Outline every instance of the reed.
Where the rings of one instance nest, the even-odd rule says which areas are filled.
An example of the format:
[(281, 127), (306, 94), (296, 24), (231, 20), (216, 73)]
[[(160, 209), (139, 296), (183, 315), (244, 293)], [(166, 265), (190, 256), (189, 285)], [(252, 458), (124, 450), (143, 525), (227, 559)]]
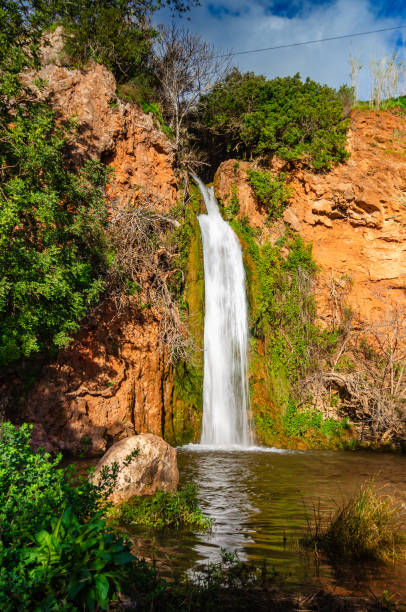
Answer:
[(388, 562), (405, 556), (405, 541), (401, 516), (401, 507), (388, 495), (379, 494), (376, 490), (372, 479), (360, 487), (359, 491), (348, 499), (343, 501), (334, 514), (326, 521), (320, 509), (320, 504), (313, 506), (313, 517), (308, 519), (308, 535), (302, 539), (302, 544), (332, 556), (356, 560), (363, 559), (368, 559)]

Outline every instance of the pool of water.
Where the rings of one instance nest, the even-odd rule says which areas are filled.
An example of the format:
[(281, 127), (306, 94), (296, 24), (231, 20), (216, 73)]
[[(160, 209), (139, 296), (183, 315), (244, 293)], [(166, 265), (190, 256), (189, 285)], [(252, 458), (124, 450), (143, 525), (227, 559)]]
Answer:
[(168, 576), (179, 570), (191, 570), (218, 559), (221, 548), (237, 552), (241, 559), (261, 563), (263, 559), (283, 575), (287, 584), (307, 586), (321, 583), (340, 592), (350, 592), (360, 594), (380, 594), (386, 589), (406, 602), (406, 565), (403, 561), (390, 566), (359, 565), (349, 568), (334, 568), (324, 560), (316, 560), (313, 554), (305, 554), (298, 545), (298, 540), (306, 531), (306, 515), (311, 511), (313, 503), (318, 504), (324, 512), (332, 512), (343, 498), (357, 490), (362, 483), (373, 477), (378, 488), (383, 492), (393, 496), (402, 504), (401, 514), (404, 520), (406, 513), (406, 456), (358, 452), (302, 451), (267, 452), (259, 451), (219, 451), (185, 448), (177, 449), (181, 484), (192, 481), (198, 486), (202, 509), (215, 521), (211, 533), (182, 534), (169, 532), (153, 536), (140, 532), (132, 533), (135, 553), (150, 559), (155, 559), (163, 575)]

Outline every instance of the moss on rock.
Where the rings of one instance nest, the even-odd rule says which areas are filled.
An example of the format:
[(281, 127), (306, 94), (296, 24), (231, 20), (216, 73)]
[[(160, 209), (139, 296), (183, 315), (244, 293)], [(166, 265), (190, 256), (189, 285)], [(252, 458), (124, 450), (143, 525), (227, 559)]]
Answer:
[(171, 399), (171, 410), (165, 421), (165, 439), (173, 445), (181, 445), (190, 442), (196, 442), (200, 439), (203, 405), (203, 346), (204, 324), (204, 282), (203, 251), (200, 230), (197, 215), (202, 209), (202, 203), (198, 189), (192, 187), (189, 201), (184, 212), (184, 222), (181, 229), (180, 242), (180, 262), (185, 275), (185, 285), (184, 298), (187, 312), (189, 333), (193, 342), (193, 346), (189, 360), (179, 362), (176, 366), (173, 373), (173, 387)]

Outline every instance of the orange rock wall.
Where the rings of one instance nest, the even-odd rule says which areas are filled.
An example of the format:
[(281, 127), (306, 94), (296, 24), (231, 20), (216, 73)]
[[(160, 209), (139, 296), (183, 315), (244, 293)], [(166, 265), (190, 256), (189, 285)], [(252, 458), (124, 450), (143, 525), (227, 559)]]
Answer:
[[(102, 454), (111, 443), (126, 436), (141, 433), (162, 434), (172, 388), (170, 373), (158, 335), (159, 313), (137, 307), (135, 300), (133, 306), (119, 319), (107, 301), (89, 321), (85, 321), (78, 336), (68, 350), (60, 351), (56, 361), (45, 367), (40, 377), (27, 394), (18, 399), (7, 394), (6, 416), (16, 421), (28, 421), (34, 424), (34, 442), (50, 448), (90, 454)], [(51, 57), (52, 62), (42, 68), (39, 76), (46, 80), (46, 89), (37, 92), (38, 97), (49, 96), (61, 122), (74, 118), (78, 127), (69, 142), (68, 153), (71, 163), (76, 167), (89, 158), (103, 159), (115, 170), (108, 191), (113, 206), (122, 206), (143, 194), (148, 195), (158, 211), (167, 211), (175, 202), (178, 194), (176, 178), (173, 169), (171, 143), (160, 130), (151, 114), (146, 114), (133, 105), (123, 103), (115, 96), (116, 85), (113, 75), (102, 66), (95, 64), (84, 70), (68, 69)], [(27, 72), (24, 76), (26, 83), (32, 83), (36, 75)], [(15, 379), (13, 385), (16, 390), (20, 386)], [(2, 385), (7, 390), (7, 382)]]
[[(321, 269), (316, 292), (320, 317), (327, 321), (333, 316), (330, 296), (331, 280), (349, 276), (353, 283), (348, 302), (356, 316), (362, 320), (382, 318), (387, 309), (406, 304), (406, 118), (387, 112), (373, 112), (357, 111), (353, 113), (348, 142), (351, 157), (346, 163), (336, 166), (330, 173), (318, 174), (304, 170), (297, 170), (292, 174), (291, 184), (294, 194), (284, 213), (284, 222), (303, 237), (305, 241), (312, 243), (314, 256)], [(240, 202), (240, 216), (247, 215), (254, 226), (262, 229), (262, 237), (277, 238), (284, 230), (284, 223), (280, 222), (268, 228), (265, 224), (266, 212), (259, 208), (246, 177), (246, 171), (251, 164), (229, 160), (221, 165), (215, 177), (215, 188), (218, 196), (227, 202), (235, 184)]]
[[(292, 176), (293, 196), (282, 220), (269, 228), (265, 223), (266, 213), (259, 208), (246, 179), (247, 163), (231, 160), (222, 164), (216, 174), (215, 187), (218, 196), (227, 201), (235, 184), (241, 207), (240, 214), (248, 216), (252, 224), (261, 229), (263, 240), (267, 235), (276, 240), (287, 224), (313, 244), (314, 255), (321, 268), (317, 292), (319, 314), (326, 322), (332, 316), (329, 290), (331, 278), (349, 276), (354, 280), (349, 300), (355, 312), (363, 319), (377, 317), (391, 304), (405, 304), (406, 242), (406, 120), (388, 113), (356, 112), (353, 117), (349, 140), (351, 159), (327, 174), (317, 174), (298, 169)], [(26, 420), (34, 423), (34, 441), (48, 447), (89, 454), (102, 454), (111, 443), (126, 436), (146, 432), (163, 435), (165, 424), (169, 422), (173, 392), (173, 377), (158, 339), (159, 313), (134, 306), (118, 319), (107, 301), (95, 317), (85, 322), (71, 347), (59, 353), (56, 361), (47, 366), (27, 394), (12, 397), (9, 381), (1, 385), (6, 415), (16, 422)], [(74, 117), (77, 123), (77, 133), (68, 144), (71, 163), (78, 166), (91, 156), (107, 161), (115, 171), (108, 191), (113, 205), (120, 206), (142, 194), (151, 195), (157, 210), (166, 211), (177, 201), (177, 182), (173, 171), (171, 145), (152, 116), (116, 98), (114, 77), (97, 63), (85, 71), (68, 69), (54, 62), (43, 67), (40, 76), (47, 80), (47, 88), (39, 96), (50, 95), (61, 122)], [(26, 74), (24, 78), (32, 82), (34, 75)], [(13, 381), (13, 389), (19, 389), (18, 381)]]

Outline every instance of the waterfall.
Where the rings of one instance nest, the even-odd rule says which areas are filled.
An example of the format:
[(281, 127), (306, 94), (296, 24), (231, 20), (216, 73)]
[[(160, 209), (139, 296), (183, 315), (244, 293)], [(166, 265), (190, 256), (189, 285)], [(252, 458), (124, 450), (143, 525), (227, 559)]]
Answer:
[(244, 267), (240, 242), (230, 226), (222, 217), (212, 188), (208, 189), (200, 180), (195, 177), (205, 202), (207, 214), (201, 214), (198, 218), (201, 229), (203, 246), (205, 286), (204, 355), (203, 416), (201, 444), (213, 446), (250, 446), (252, 439), (248, 419), (249, 400), (247, 359), (248, 345), (248, 325)]

